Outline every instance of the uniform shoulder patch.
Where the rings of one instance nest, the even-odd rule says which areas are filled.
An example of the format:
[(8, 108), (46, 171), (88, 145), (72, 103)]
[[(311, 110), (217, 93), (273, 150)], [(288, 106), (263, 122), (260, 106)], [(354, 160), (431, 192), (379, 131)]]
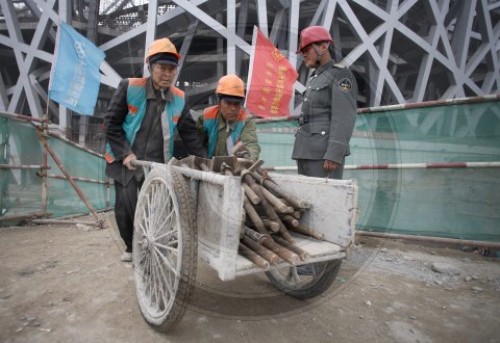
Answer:
[(351, 92), (352, 88), (353, 87), (352, 82), (349, 78), (345, 77), (344, 77), (337, 82), (337, 85), (342, 92), (347, 93)]

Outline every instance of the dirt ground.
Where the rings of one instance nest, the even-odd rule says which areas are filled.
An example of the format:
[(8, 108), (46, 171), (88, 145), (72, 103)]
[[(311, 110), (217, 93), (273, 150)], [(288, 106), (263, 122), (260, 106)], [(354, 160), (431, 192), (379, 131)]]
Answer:
[(200, 264), (197, 280), (197, 287), (186, 315), (176, 329), (168, 334), (158, 333), (143, 320), (136, 300), (132, 265), (119, 262), (121, 243), (114, 229), (97, 230), (75, 225), (46, 225), (6, 228), (0, 230), (0, 342), (308, 342), (500, 342), (500, 259), (449, 248), (388, 240), (360, 238), (344, 263), (336, 281), (327, 293), (310, 301), (299, 301), (277, 292), (262, 274), (242, 277), (230, 282), (220, 282), (207, 265)]

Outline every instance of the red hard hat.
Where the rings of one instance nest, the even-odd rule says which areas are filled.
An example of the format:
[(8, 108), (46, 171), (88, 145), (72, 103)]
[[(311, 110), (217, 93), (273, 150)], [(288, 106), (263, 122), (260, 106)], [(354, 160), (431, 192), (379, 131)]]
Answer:
[(329, 32), (325, 27), (319, 26), (311, 26), (306, 28), (301, 32), (300, 37), (300, 43), (298, 48), (297, 53), (301, 53), (304, 48), (309, 45), (313, 43), (317, 43), (327, 41), (333, 44), (333, 40)]

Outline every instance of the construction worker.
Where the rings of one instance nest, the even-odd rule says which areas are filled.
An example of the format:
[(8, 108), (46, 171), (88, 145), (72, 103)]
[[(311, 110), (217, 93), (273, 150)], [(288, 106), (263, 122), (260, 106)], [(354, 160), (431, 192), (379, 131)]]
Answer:
[(245, 98), (243, 81), (237, 75), (231, 74), (222, 77), (218, 82), (216, 90), (216, 94), (219, 100), (218, 105), (212, 106), (205, 109), (197, 121), (197, 128), (208, 151), (208, 157), (219, 156), (226, 156), (230, 155), (235, 145), (239, 142), (244, 143), (244, 149), (235, 155), (255, 161), (259, 158), (260, 150), (257, 137), (255, 121), (253, 117), (243, 106)]
[(334, 63), (329, 50), (333, 42), (328, 30), (320, 26), (310, 26), (301, 31), (299, 47), (297, 53), (303, 54), (303, 60), (306, 67), (314, 70), (306, 85), (303, 101), (302, 110), (299, 117), (299, 128), (296, 135), (292, 156), (297, 162), (298, 172), (301, 175), (342, 179), (345, 156), (350, 155), (349, 142), (355, 125), (357, 101), (357, 86), (355, 78), (350, 70)]
[(165, 163), (172, 157), (174, 135), (177, 130), (189, 152), (200, 157), (206, 157), (206, 151), (197, 133), (196, 125), (185, 102), (184, 93), (172, 84), (177, 72), (177, 67), (180, 56), (171, 41), (167, 37), (153, 41), (144, 57), (151, 77), (125, 79), (121, 81), (112, 99), (106, 114), (107, 130), (106, 175), (114, 179), (116, 200), (115, 205), (115, 218), (126, 249), (120, 259), (125, 262), (130, 262), (132, 258), (133, 223), (138, 193), (144, 179), (142, 168), (136, 168), (130, 163), (137, 159)]

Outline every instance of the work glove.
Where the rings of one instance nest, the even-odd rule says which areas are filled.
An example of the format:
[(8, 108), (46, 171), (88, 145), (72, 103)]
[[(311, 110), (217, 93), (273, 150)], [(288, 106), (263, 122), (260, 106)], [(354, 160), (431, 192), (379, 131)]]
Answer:
[(239, 158), (241, 158), (250, 159), (250, 155), (249, 151), (245, 150), (241, 150), (243, 151), (239, 151), (235, 153), (235, 156)]

